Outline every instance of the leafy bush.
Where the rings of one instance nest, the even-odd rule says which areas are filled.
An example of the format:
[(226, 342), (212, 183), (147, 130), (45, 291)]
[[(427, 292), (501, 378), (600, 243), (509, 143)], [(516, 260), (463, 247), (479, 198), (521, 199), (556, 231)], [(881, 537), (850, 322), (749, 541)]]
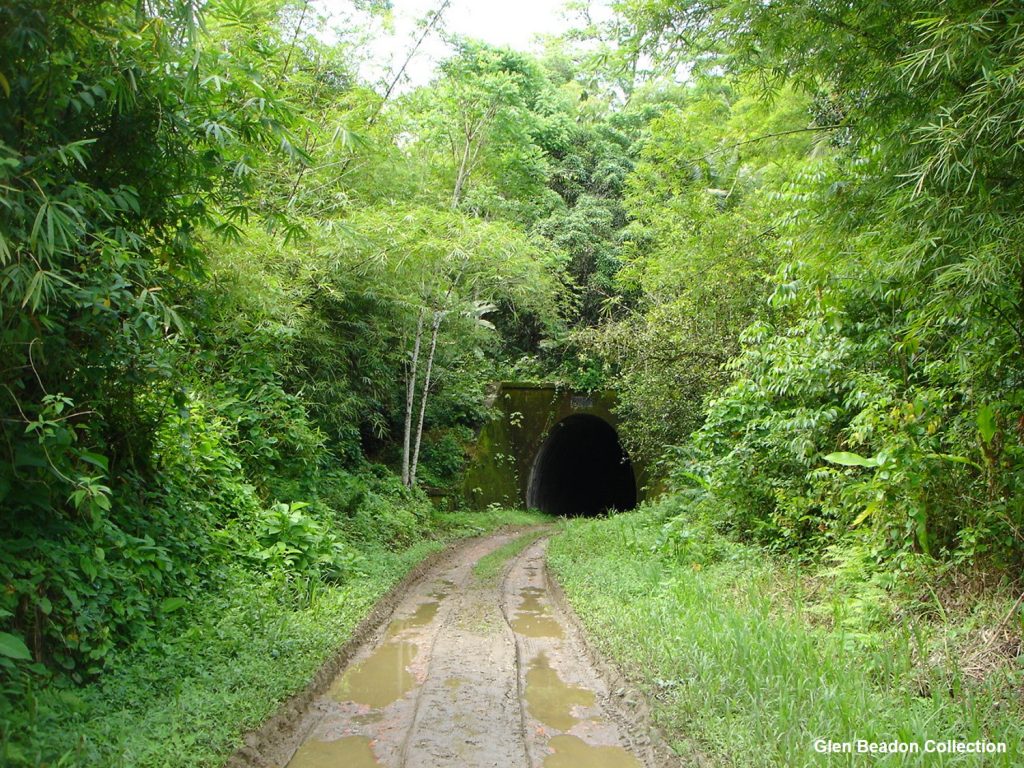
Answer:
[(279, 502), (256, 518), (255, 537), (260, 547), (253, 552), (253, 558), (272, 573), (280, 573), (289, 577), (300, 576), (335, 584), (359, 571), (362, 558), (345, 543), (324, 529), (323, 525), (300, 511), (309, 504), (299, 502), (288, 504)]
[(429, 528), (436, 512), (423, 491), (404, 487), (399, 478), (385, 468), (378, 465), (375, 473), (364, 477), (365, 488), (361, 503), (354, 511), (347, 526), (352, 538), (367, 545), (399, 550), (421, 536), (424, 530)]
[[(715, 317), (756, 292), (740, 278), (759, 264), (782, 265), (769, 281), (771, 297), (747, 328), (728, 367), (733, 380), (713, 396), (693, 443), (700, 454), (691, 470), (708, 478), (725, 523), (739, 535), (774, 548), (820, 553), (853, 530), (865, 529), (872, 557), (889, 564), (920, 556), (975, 566), (1019, 570), (1024, 509), (1024, 347), (1021, 242), (1024, 159), (1017, 130), (1023, 111), (1024, 32), (1018, 2), (947, 2), (940, 13), (926, 0), (899, 4), (794, 3), (790, 14), (755, 0), (722, 6), (637, 0), (622, 9), (632, 24), (624, 49), (694, 66), (696, 84), (716, 98), (691, 101), (666, 119), (695, 129), (653, 136), (634, 181), (639, 210), (667, 213), (650, 224), (656, 248), (677, 248), (680, 267), (664, 256), (638, 273), (652, 304), (669, 305), (668, 278), (739, 257), (724, 285), (697, 310)], [(695, 385), (677, 398), (657, 396), (693, 373), (627, 365), (629, 400), (650, 401), (654, 415), (682, 406)], [(727, 90), (713, 90), (724, 78), (727, 83), (757, 84), (755, 94), (788, 121), (738, 141), (732, 131), (750, 126)], [(715, 281), (714, 271), (682, 286), (682, 296), (692, 296)], [(662, 323), (653, 327), (681, 343), (694, 337)], [(655, 157), (677, 146), (685, 151), (683, 163)], [(759, 232), (739, 243), (728, 240), (753, 222)], [(763, 172), (747, 173), (766, 151), (772, 155)], [(681, 410), (667, 426), (690, 424)], [(736, 121), (700, 120), (711, 113)], [(653, 425), (645, 434), (667, 433)]]
[(429, 486), (451, 489), (456, 489), (465, 466), (467, 447), (475, 437), (473, 431), (467, 427), (463, 426), (446, 430), (442, 432), (425, 435), (422, 450), (420, 476), (423, 483)]
[(651, 545), (651, 551), (662, 557), (676, 561), (680, 565), (698, 570), (732, 556), (741, 550), (726, 539), (714, 528), (719, 516), (714, 508), (714, 500), (706, 496), (696, 503), (682, 495), (670, 495), (646, 505), (642, 510), (651, 515), (653, 521), (660, 521), (660, 528), (657, 536)]

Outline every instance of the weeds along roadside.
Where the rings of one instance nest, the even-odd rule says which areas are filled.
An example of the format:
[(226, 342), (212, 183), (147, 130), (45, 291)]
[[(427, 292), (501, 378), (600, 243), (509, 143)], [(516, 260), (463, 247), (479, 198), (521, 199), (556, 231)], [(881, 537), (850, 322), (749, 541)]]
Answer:
[[(380, 598), (419, 562), (457, 538), (481, 534), (504, 525), (534, 525), (542, 520), (536, 515), (497, 509), (481, 513), (433, 512), (424, 520), (422, 507), (399, 509), (400, 500), (393, 499), (395, 516), (401, 512), (423, 523), (419, 537), (389, 548), (378, 541), (354, 551), (355, 568), (342, 580), (290, 577), (282, 571), (271, 577), (240, 563), (223, 571), (222, 583), (176, 611), (174, 616), (130, 648), (114, 650), (107, 671), (92, 682), (76, 687), (69, 681), (28, 674), (5, 681), (0, 714), (0, 756), (4, 765), (119, 766), (217, 766), (238, 746), (241, 734), (265, 720), (282, 700), (306, 686), (322, 663), (343, 644)], [(301, 522), (301, 509), (290, 515)]]
[(548, 562), (598, 649), (613, 658), (650, 697), (656, 720), (680, 754), (698, 754), (735, 766), (863, 765), (864, 755), (825, 755), (814, 752), (814, 739), (924, 742), (927, 738), (1007, 742), (1007, 755), (875, 757), (876, 765), (1019, 765), (1021, 738), (1020, 669), (1013, 653), (993, 649), (982, 672), (977, 654), (1011, 608), (1011, 596), (990, 597), (952, 612), (906, 597), (879, 601), (869, 581), (836, 572), (844, 563), (827, 562), (811, 567), (767, 560), (763, 551), (726, 540), (694, 520), (681, 524), (670, 501), (608, 518), (569, 521), (549, 545)]

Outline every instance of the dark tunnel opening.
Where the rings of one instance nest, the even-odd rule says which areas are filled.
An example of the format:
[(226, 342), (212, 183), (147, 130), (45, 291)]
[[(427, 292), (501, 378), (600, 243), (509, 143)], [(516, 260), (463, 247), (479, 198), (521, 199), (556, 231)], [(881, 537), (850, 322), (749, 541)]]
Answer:
[(637, 506), (637, 488), (633, 469), (613, 427), (598, 417), (580, 414), (571, 416), (556, 424), (538, 452), (531, 470), (527, 494), (528, 506), (553, 515), (566, 516), (593, 516), (609, 510), (626, 510)]

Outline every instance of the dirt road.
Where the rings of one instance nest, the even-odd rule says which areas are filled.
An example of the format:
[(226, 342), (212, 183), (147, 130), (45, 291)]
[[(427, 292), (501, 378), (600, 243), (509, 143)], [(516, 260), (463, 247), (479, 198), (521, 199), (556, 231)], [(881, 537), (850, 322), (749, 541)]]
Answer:
[(520, 535), (505, 533), (467, 544), (421, 579), (398, 604), (393, 617), (357, 653), (305, 716), (299, 744), (283, 745), (276, 764), (290, 768), (442, 768), (447, 766), (465, 768), (638, 768), (656, 763), (645, 729), (622, 712), (585, 651), (582, 639), (551, 593), (544, 570), (545, 540), (534, 543), (513, 559), (503, 578), (494, 583), (483, 582), (472, 573), (475, 561)]

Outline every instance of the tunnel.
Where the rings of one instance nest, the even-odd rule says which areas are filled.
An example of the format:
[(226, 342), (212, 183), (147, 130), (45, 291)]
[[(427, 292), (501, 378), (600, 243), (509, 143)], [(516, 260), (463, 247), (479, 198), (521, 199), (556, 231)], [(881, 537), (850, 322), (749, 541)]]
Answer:
[(611, 510), (625, 510), (633, 508), (637, 502), (637, 486), (633, 468), (614, 428), (601, 418), (590, 415), (571, 415), (555, 425), (539, 449), (531, 470), (527, 492), (527, 506), (557, 516), (592, 516)]

